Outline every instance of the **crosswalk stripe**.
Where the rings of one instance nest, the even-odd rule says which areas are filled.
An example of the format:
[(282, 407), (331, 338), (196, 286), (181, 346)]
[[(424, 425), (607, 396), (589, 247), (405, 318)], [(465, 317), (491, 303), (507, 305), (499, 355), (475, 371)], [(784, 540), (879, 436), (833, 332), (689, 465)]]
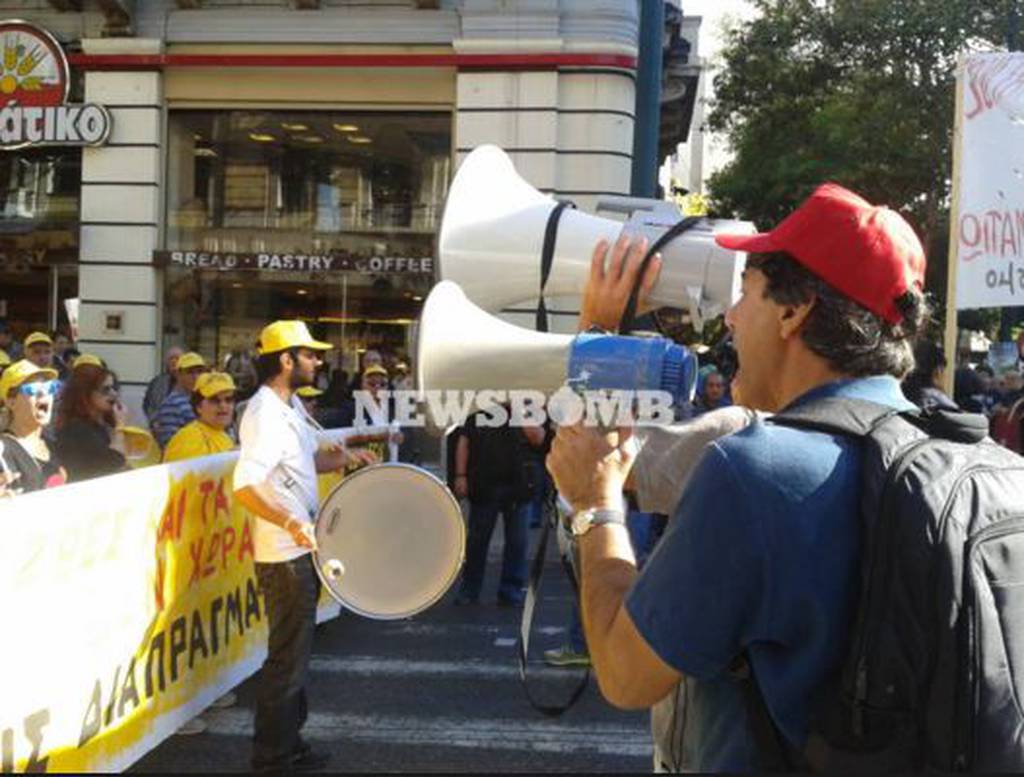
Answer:
[[(388, 637), (403, 636), (444, 637), (458, 633), (478, 633), (484, 635), (499, 635), (503, 632), (512, 635), (517, 634), (517, 627), (479, 624), (449, 623), (443, 624), (400, 621), (389, 623), (379, 624), (375, 627)], [(533, 629), (534, 633), (546, 636), (555, 636), (565, 633), (566, 627), (550, 626), (540, 626)]]
[[(450, 679), (498, 679), (519, 678), (518, 664), (510, 658), (506, 663), (474, 660), (444, 661), (380, 658), (373, 656), (339, 656), (315, 655), (311, 657), (310, 671), (361, 676), (428, 677), (432, 676)], [(545, 677), (551, 679), (571, 679), (579, 675), (580, 669), (550, 667), (539, 664), (535, 667), (531, 662), (530, 669), (531, 677)]]
[[(318, 742), (348, 742), (397, 746), (405, 745), (507, 750), (564, 754), (584, 752), (606, 755), (648, 757), (652, 755), (651, 737), (644, 731), (621, 726), (589, 722), (585, 725), (573, 726), (547, 720), (493, 719), (340, 714), (312, 712), (303, 729), (303, 737)], [(252, 714), (249, 710), (233, 708), (204, 712), (209, 733), (232, 736), (252, 736)]]

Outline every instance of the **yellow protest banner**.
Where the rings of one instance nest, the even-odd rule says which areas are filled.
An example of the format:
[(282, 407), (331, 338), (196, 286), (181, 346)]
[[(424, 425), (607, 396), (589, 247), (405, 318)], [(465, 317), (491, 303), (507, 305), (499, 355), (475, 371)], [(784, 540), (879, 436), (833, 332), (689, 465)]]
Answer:
[[(4, 771), (122, 771), (219, 697), (258, 669), (266, 653), (266, 631), (263, 602), (253, 570), (253, 518), (232, 500), (231, 479), (237, 453), (227, 453), (125, 473), (0, 501), (0, 592), (5, 624), (0, 671), (0, 765)], [(340, 607), (327, 597), (321, 601), (319, 620), (339, 614)], [(337, 476), (325, 476), (321, 487), (325, 493), (337, 482)]]

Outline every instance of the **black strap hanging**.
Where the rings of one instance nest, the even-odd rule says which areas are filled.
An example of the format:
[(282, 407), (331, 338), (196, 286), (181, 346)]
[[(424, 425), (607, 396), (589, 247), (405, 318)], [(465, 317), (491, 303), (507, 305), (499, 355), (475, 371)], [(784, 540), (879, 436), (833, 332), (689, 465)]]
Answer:
[[(531, 565), (526, 596), (522, 614), (519, 638), (517, 642), (520, 678), (529, 703), (537, 710), (546, 716), (555, 717), (562, 714), (576, 703), (589, 683), (589, 668), (585, 671), (567, 701), (560, 705), (546, 705), (537, 701), (531, 692), (527, 674), (529, 644), (536, 604), (545, 561), (550, 530), (554, 521), (559, 520), (554, 501), (556, 497), (553, 491), (548, 496), (536, 553)], [(536, 314), (536, 331), (549, 332), (548, 316), (544, 297), (544, 291), (552, 268), (560, 218), (566, 208), (575, 208), (574, 202), (560, 201), (551, 211), (547, 221), (542, 248), (540, 292)], [(573, 586), (574, 598), (578, 601), (578, 592), (575, 576), (567, 559), (562, 557), (563, 566)]]
[[(560, 520), (556, 508), (549, 501), (547, 513), (543, 521), (536, 554), (531, 565), (518, 642), (518, 653), (520, 678), (527, 698), (532, 707), (548, 717), (560, 716), (577, 702), (589, 684), (589, 668), (585, 669), (566, 702), (562, 704), (548, 705), (538, 702), (531, 692), (527, 674), (528, 652), (533, 619), (545, 560), (549, 535), (555, 521)], [(572, 584), (575, 602), (579, 603), (579, 591), (574, 572), (568, 559), (563, 555), (561, 559), (565, 571)], [(552, 500), (556, 497), (552, 491)]]
[(559, 223), (562, 214), (566, 208), (575, 208), (575, 204), (570, 201), (559, 201), (549, 214), (545, 229), (541, 258), (541, 268), (540, 291), (536, 314), (536, 330), (540, 332), (549, 332), (548, 314), (544, 298), (544, 292), (552, 267)]
[(619, 330), (620, 334), (628, 334), (634, 328), (639, 293), (642, 280), (651, 260), (665, 245), (681, 234), (691, 229), (702, 220), (702, 217), (693, 216), (685, 218), (675, 224), (655, 241), (649, 248), (644, 258), (620, 322)]

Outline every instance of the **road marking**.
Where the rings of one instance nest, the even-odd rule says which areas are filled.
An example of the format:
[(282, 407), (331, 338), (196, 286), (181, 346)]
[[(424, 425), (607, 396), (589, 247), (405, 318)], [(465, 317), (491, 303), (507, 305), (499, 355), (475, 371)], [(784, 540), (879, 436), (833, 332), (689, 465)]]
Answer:
[[(424, 637), (449, 636), (455, 633), (477, 633), (488, 635), (499, 634), (503, 631), (515, 631), (514, 627), (476, 624), (464, 624), (460, 623), (452, 624), (418, 623), (406, 621), (400, 621), (392, 624), (382, 624), (377, 627), (389, 637), (396, 636), (413, 636)], [(566, 631), (566, 627), (550, 626), (542, 626), (534, 629), (534, 633), (550, 636), (556, 636), (562, 634)]]
[(494, 642), (494, 646), (504, 648), (513, 647), (516, 645), (518, 640), (515, 638), (506, 638), (498, 637)]
[[(496, 679), (519, 678), (518, 664), (511, 660), (499, 662), (472, 660), (448, 661), (417, 660), (402, 658), (381, 658), (373, 656), (339, 656), (315, 655), (311, 658), (310, 671), (359, 676), (390, 676), (401, 677), (424, 676), (470, 679)], [(581, 669), (550, 667), (531, 661), (530, 668), (531, 677), (535, 676), (551, 678), (573, 678), (579, 675)]]
[[(545, 720), (458, 718), (339, 714), (313, 712), (302, 729), (304, 738), (321, 742), (368, 743), (392, 746), (425, 746), (507, 750), (567, 754), (584, 752), (619, 756), (652, 757), (650, 734), (642, 728), (589, 722), (584, 725), (567, 725)], [(203, 714), (208, 726), (207, 733), (247, 737), (252, 735), (252, 712), (246, 709), (232, 708), (224, 710), (208, 710)]]

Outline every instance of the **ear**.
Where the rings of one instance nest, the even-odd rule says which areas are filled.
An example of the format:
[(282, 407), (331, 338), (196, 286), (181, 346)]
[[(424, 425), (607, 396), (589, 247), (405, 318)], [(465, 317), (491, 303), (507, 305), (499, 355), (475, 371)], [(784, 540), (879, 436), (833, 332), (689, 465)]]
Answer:
[(779, 333), (781, 339), (786, 340), (798, 335), (817, 301), (816, 297), (812, 297), (809, 301), (796, 305), (785, 305), (779, 306)]
[(286, 371), (294, 367), (294, 360), (290, 352), (286, 350), (280, 353), (279, 358), (279, 362), (283, 370)]

